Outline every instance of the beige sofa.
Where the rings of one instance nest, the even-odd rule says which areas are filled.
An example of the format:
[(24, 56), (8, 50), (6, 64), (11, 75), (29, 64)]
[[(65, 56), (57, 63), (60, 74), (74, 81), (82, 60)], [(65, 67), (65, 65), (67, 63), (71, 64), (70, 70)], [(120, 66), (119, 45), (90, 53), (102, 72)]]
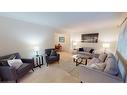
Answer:
[[(105, 66), (103, 70), (102, 71), (102, 67), (101, 69), (93, 68), (95, 66), (91, 67), (92, 65), (91, 65), (92, 63), (90, 63), (90, 66), (88, 62), (88, 65), (84, 65), (80, 66), (80, 78), (81, 82), (92, 83), (121, 83), (126, 82), (126, 72), (124, 67), (121, 61), (118, 61), (113, 54), (108, 54), (106, 57), (106, 58), (103, 63), (105, 64)], [(118, 69), (114, 69), (113, 65), (111, 64), (114, 64), (115, 68), (116, 68)], [(93, 61), (93, 63), (94, 64), (96, 64), (95, 61)], [(108, 55), (112, 55), (112, 57), (110, 56)], [(114, 61), (115, 59), (116, 61), (116, 62)], [(107, 61), (108, 60), (110, 61)]]
[(94, 55), (94, 49), (90, 47), (81, 47), (83, 48), (79, 48), (77, 52), (77, 54), (85, 55), (90, 57), (91, 59)]

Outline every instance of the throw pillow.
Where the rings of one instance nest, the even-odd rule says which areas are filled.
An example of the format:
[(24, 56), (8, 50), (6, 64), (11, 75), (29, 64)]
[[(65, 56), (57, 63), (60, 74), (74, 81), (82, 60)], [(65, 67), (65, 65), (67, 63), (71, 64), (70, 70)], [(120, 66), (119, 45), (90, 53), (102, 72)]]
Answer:
[(100, 58), (98, 59), (102, 62), (104, 62), (107, 56), (107, 54), (105, 53), (101, 53), (98, 58)]
[(84, 51), (84, 49), (83, 48), (79, 48), (79, 51)]
[(103, 71), (106, 65), (105, 63), (95, 63), (93, 64), (92, 64), (88, 67), (95, 69)]
[(108, 58), (105, 63), (106, 63), (106, 67), (104, 71), (105, 72), (113, 75), (117, 75), (119, 71), (118, 72), (118, 67), (117, 62), (115, 58)]
[(51, 50), (51, 52), (50, 56), (57, 56), (57, 54), (55, 50)]
[(24, 63), (20, 60), (22, 59), (12, 59), (14, 60), (9, 60), (7, 61), (9, 65), (10, 66), (15, 67), (13, 68), (17, 69)]
[(92, 49), (88, 52), (90, 53), (93, 53), (94, 49)]

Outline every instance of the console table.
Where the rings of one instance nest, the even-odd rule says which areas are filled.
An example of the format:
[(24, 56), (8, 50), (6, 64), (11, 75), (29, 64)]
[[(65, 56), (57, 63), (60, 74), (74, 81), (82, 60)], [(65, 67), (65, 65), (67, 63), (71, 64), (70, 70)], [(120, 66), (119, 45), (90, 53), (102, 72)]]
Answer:
[(41, 55), (36, 55), (34, 58), (34, 66), (36, 67), (40, 67), (40, 69), (43, 64), (43, 56)]

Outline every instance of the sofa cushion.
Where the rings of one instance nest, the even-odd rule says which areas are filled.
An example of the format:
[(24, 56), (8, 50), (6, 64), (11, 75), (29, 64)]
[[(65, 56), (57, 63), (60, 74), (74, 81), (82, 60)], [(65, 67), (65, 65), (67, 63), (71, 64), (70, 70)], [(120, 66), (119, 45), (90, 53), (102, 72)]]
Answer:
[(107, 54), (105, 53), (101, 53), (98, 58), (100, 58), (98, 59), (102, 62), (104, 62), (107, 56)]
[(104, 71), (104, 69), (106, 65), (105, 63), (95, 63), (90, 65), (89, 66), (89, 67), (95, 69), (99, 70)]
[(83, 48), (85, 52), (89, 52), (90, 50), (90, 48), (86, 47)]
[(108, 58), (107, 60), (106, 58), (105, 64), (106, 62), (106, 66), (104, 72), (108, 73), (112, 75), (117, 75), (119, 71), (118, 68), (117, 62), (115, 58)]
[(9, 65), (10, 66), (15, 67), (13, 68), (17, 69), (24, 63), (20, 60), (22, 59), (12, 59), (14, 60), (9, 60), (7, 61)]

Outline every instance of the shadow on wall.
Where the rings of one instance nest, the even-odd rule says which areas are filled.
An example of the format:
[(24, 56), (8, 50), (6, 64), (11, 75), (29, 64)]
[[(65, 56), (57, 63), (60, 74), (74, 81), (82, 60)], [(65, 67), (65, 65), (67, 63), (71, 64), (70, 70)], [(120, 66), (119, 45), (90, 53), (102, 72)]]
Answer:
[(39, 48), (43, 51), (46, 48), (52, 47), (53, 45), (53, 40), (54, 38), (53, 33), (54, 29), (50, 27), (46, 26), (39, 25), (31, 23), (30, 23), (23, 21), (13, 19), (2, 17), (0, 17), (0, 47), (1, 45), (0, 50), (0, 54), (1, 56), (4, 55), (16, 52), (18, 52), (22, 55), (20, 56), (27, 57), (31, 57), (33, 53), (33, 48), (35, 45), (41, 47)]

